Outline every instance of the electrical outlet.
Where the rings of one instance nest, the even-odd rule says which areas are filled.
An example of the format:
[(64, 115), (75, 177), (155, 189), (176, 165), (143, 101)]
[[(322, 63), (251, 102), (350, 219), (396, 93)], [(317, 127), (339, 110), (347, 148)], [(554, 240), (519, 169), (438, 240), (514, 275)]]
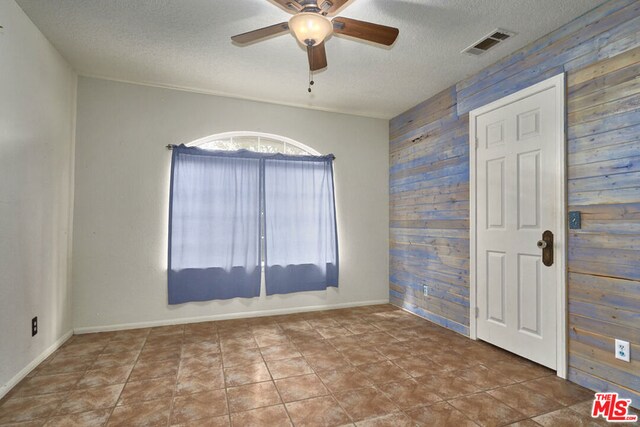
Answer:
[(615, 358), (628, 362), (630, 362), (630, 347), (629, 342), (617, 339), (615, 339)]
[(32, 333), (32, 337), (36, 335), (38, 332), (38, 320), (37, 316), (32, 319), (31, 327)]
[(428, 292), (428, 287), (427, 285), (423, 285), (423, 294), (425, 297), (429, 295)]

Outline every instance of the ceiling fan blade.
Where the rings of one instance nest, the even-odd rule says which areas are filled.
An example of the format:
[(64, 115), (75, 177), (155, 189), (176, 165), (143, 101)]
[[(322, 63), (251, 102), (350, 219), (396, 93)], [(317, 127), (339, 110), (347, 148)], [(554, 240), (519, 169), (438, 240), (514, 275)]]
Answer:
[(289, 26), (287, 22), (281, 23), (266, 27), (256, 30), (237, 35), (231, 37), (232, 41), (233, 41), (239, 44), (246, 44), (250, 43), (269, 37), (277, 35), (283, 34), (289, 31)]
[(331, 16), (337, 13), (349, 0), (319, 0), (318, 3), (319, 7), (322, 11), (324, 13)]
[(345, 35), (369, 41), (388, 46), (392, 45), (395, 41), (400, 31), (396, 28), (371, 23), (342, 17), (337, 17), (332, 20), (334, 27), (334, 33)]
[(308, 46), (307, 48), (310, 70), (312, 71), (316, 71), (327, 67), (327, 60), (325, 47), (324, 42), (312, 47)]
[(290, 13), (294, 14), (302, 10), (304, 8), (295, 0), (270, 0), (271, 2), (276, 4), (286, 11)]

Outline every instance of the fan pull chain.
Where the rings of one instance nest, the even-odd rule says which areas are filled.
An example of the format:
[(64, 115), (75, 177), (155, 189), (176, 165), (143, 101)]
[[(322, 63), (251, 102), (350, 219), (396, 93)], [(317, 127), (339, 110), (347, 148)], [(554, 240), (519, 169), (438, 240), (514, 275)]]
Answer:
[[(309, 77), (309, 81), (308, 92), (311, 93), (312, 91), (311, 86), (315, 85), (314, 84), (313, 77), (313, 68), (314, 70), (313, 64), (314, 60), (314, 56), (313, 53), (310, 57), (310, 62)], [(307, 48), (310, 49), (311, 49), (311, 47)]]
[(311, 86), (313, 86), (315, 82), (314, 83), (313, 76), (313, 71), (310, 70), (309, 73), (309, 83), (308, 92), (311, 93), (312, 91)]

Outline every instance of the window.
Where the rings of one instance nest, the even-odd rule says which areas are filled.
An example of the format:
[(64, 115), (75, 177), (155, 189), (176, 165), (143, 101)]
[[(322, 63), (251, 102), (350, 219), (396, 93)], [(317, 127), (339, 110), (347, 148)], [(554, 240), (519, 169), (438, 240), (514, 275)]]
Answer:
[(169, 304), (216, 299), (249, 298), (259, 296), (262, 270), (267, 295), (319, 290), (338, 286), (338, 253), (333, 180), (333, 154), (322, 156), (314, 150), (290, 139), (267, 134), (243, 132), (214, 135), (185, 145), (173, 146), (169, 216)]
[[(230, 132), (212, 135), (194, 141), (186, 145), (193, 147), (209, 150), (234, 151), (245, 149), (253, 152), (274, 154), (279, 153), (289, 155), (320, 155), (319, 152), (303, 144), (292, 139), (272, 134), (256, 132), (240, 132)], [(261, 228), (261, 268), (264, 269), (265, 265), (264, 228)], [(264, 210), (261, 206), (260, 218), (264, 218)]]
[(289, 155), (321, 155), (317, 151), (294, 140), (276, 135), (256, 132), (228, 132), (214, 135), (199, 139), (188, 144), (190, 146), (208, 150), (235, 151), (244, 149), (250, 151), (262, 153), (279, 153)]

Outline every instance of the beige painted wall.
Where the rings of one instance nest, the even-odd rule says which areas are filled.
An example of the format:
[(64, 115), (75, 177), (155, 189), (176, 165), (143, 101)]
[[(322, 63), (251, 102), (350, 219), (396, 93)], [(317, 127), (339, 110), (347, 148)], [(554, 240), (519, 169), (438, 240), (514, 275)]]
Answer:
[[(71, 297), (69, 276), (72, 197), (73, 147), (76, 77), (66, 62), (49, 43), (13, 0), (0, 1), (0, 15), (4, 29), (0, 30), (0, 303), (0, 398), (71, 331)], [(31, 336), (31, 320), (35, 315), (39, 320), (39, 334)]]
[[(201, 317), (247, 315), (277, 311), (388, 301), (388, 121), (220, 97), (195, 93), (80, 77), (78, 89), (78, 104), (73, 266), (74, 327), (81, 331), (108, 329), (135, 325), (173, 323)], [(253, 131), (271, 133), (291, 138), (312, 147), (322, 153), (334, 153), (337, 158), (335, 166), (341, 268), (340, 288), (325, 291), (167, 306), (166, 268), (168, 201), (170, 154), (165, 145), (191, 141), (208, 135), (229, 131)]]

